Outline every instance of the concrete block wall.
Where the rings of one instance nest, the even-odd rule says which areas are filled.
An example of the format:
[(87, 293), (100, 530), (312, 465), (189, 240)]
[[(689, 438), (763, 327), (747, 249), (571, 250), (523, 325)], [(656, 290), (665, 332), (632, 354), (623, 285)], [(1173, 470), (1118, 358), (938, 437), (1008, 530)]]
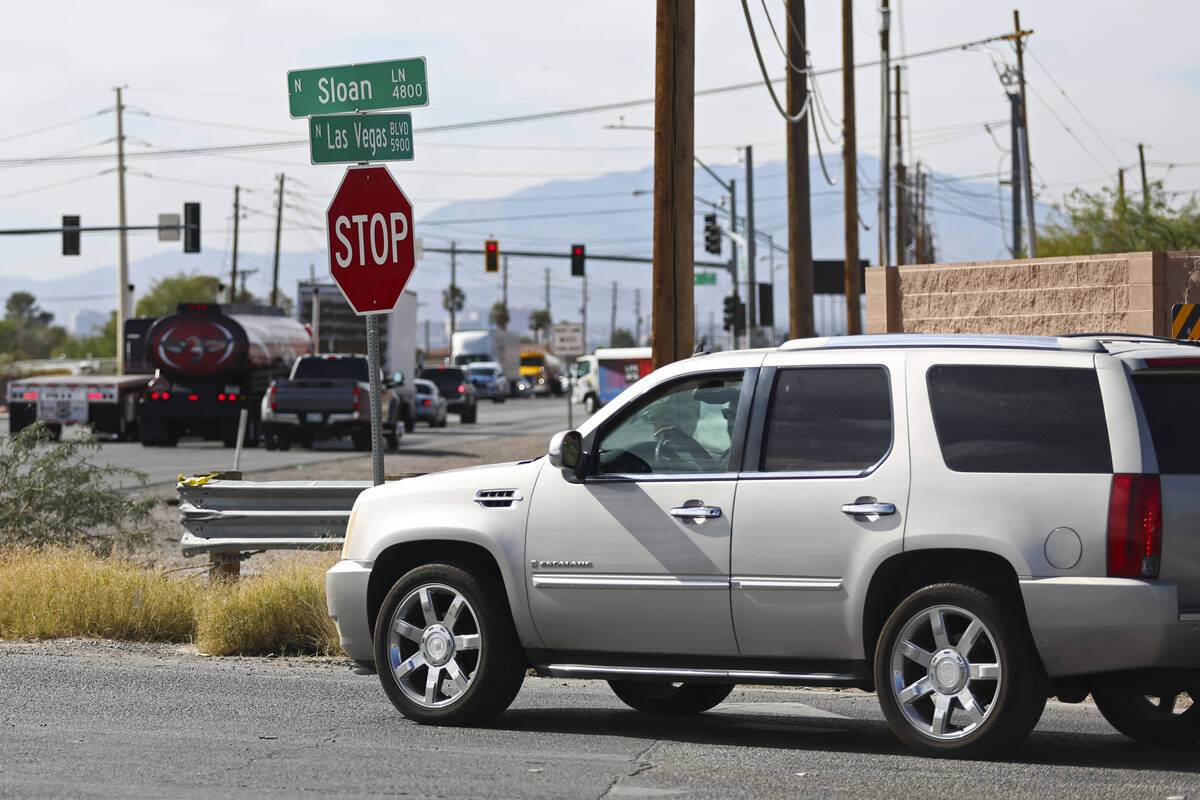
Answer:
[(921, 332), (1051, 335), (1093, 332), (1123, 332), (1170, 336), (1169, 306), (1181, 302), (1200, 302), (1200, 251), (1149, 252), (949, 264), (868, 267), (866, 277), (866, 333)]

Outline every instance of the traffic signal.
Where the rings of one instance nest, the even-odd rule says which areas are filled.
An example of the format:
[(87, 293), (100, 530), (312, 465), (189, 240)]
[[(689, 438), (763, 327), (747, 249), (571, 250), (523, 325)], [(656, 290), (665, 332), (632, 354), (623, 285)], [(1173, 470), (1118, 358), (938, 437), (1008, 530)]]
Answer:
[(183, 253), (197, 253), (201, 251), (200, 238), (200, 202), (184, 202), (184, 211)]
[(74, 215), (63, 215), (62, 220), (62, 255), (80, 255), (80, 216)]
[(735, 315), (735, 334), (740, 335), (746, 330), (746, 305), (743, 301), (737, 304)]
[(760, 282), (758, 285), (758, 324), (767, 327), (773, 327), (774, 323), (774, 312), (773, 285), (770, 283)]
[(484, 249), (485, 255), (485, 271), (490, 273), (499, 272), (499, 254), (498, 241), (494, 239), (485, 240), (485, 245)]
[(707, 253), (719, 255), (722, 249), (720, 228), (717, 222), (717, 215), (714, 213), (705, 216), (705, 249)]
[(732, 295), (724, 297), (723, 329), (727, 331), (733, 330), (736, 320), (736, 311), (738, 303), (736, 295)]
[(585, 246), (582, 244), (574, 244), (571, 248), (571, 272), (572, 276), (579, 276), (581, 277), (585, 275)]

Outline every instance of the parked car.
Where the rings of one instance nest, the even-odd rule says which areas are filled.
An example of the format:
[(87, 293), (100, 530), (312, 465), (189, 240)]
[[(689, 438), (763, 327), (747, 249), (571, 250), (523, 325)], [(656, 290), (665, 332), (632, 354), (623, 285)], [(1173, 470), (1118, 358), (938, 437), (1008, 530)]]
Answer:
[(489, 398), (496, 403), (502, 403), (510, 394), (510, 384), (500, 365), (494, 362), (477, 362), (469, 365), (466, 369), (468, 379), (473, 383), (480, 398)]
[(702, 712), (720, 703), (737, 683), (836, 686), (875, 690), (891, 730), (910, 748), (931, 756), (976, 757), (1018, 744), (1038, 722), (1048, 697), (1075, 704), (1091, 693), (1102, 714), (1122, 733), (1146, 743), (1179, 745), (1200, 741), (1200, 672), (1200, 429), (1192, 419), (1200, 400), (1200, 349), (1170, 340), (1130, 336), (1056, 338), (895, 334), (791, 341), (773, 350), (736, 351), (684, 359), (645, 376), (573, 431), (558, 433), (541, 459), (432, 474), (368, 489), (356, 501), (340, 562), (327, 575), (328, 606), (348, 656), (379, 674), (384, 690), (404, 716), (427, 723), (470, 724), (496, 717), (513, 701), (528, 667), (545, 676), (607, 679), (619, 699), (638, 710), (679, 715)]
[(447, 403), (434, 382), (422, 379), (415, 379), (414, 384), (416, 391), (416, 420), (428, 423), (430, 427), (445, 427), (447, 423)]
[(435, 382), (441, 394), (447, 399), (448, 412), (460, 414), (460, 422), (467, 424), (474, 423), (477, 417), (477, 404), (478, 394), (474, 385), (468, 378), (464, 368), (444, 366), (423, 369), (420, 378)]

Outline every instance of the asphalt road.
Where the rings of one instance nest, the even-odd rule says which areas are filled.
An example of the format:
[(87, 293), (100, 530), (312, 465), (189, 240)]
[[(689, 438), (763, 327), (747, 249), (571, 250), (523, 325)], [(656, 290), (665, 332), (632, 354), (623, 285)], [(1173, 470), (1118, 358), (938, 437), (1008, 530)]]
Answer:
[[(413, 432), (403, 434), (399, 451), (453, 449), (454, 444), (505, 435), (545, 434), (547, 438), (555, 432), (568, 429), (566, 398), (519, 398), (500, 403), (485, 401), (479, 404), (477, 423), (466, 425), (460, 423), (458, 414), (450, 414), (446, 428), (433, 429), (420, 422)], [(148, 448), (136, 443), (102, 443), (99, 455), (92, 459), (93, 463), (135, 468), (149, 474), (149, 485), (174, 484), (178, 475), (206, 474), (213, 471), (233, 469), (235, 452), (218, 442), (184, 438), (175, 448)], [(260, 447), (242, 449), (240, 469), (247, 473), (353, 458), (361, 458), (364, 453), (353, 450), (348, 438), (316, 443), (313, 449), (293, 448), (285, 452), (268, 450)], [(577, 425), (587, 417), (581, 406), (575, 405), (572, 420)], [(7, 436), (7, 419), (0, 427)], [(72, 428), (65, 435), (69, 438), (77, 434)]]
[(1039, 727), (1020, 750), (1002, 760), (958, 762), (910, 756), (890, 735), (872, 695), (775, 689), (739, 690), (713, 712), (683, 719), (656, 718), (626, 709), (602, 683), (528, 678), (513, 708), (487, 728), (459, 729), (418, 726), (402, 718), (387, 702), (376, 678), (352, 675), (341, 663), (317, 659), (203, 658), (173, 646), (137, 646), (100, 642), (25, 644), (0, 642), (0, 797), (258, 798), (269, 797), (618, 798), (929, 797), (1146, 798), (1200, 798), (1200, 748), (1154, 749), (1135, 744), (1112, 731), (1091, 705), (1068, 706), (1052, 701)]

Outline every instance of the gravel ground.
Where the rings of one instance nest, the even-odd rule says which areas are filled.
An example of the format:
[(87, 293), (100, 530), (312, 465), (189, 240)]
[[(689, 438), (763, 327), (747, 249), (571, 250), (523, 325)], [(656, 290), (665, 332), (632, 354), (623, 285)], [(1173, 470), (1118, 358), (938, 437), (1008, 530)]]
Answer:
[[(385, 474), (427, 473), (477, 465), (532, 458), (545, 454), (548, 436), (539, 434), (519, 437), (498, 437), (456, 444), (454, 453), (430, 452), (416, 450), (386, 455)], [(199, 570), (208, 568), (208, 559), (202, 555), (184, 559), (178, 547), (184, 531), (176, 502), (178, 496), (174, 486), (163, 486), (146, 490), (145, 494), (159, 499), (152, 513), (152, 523), (155, 531), (152, 544), (135, 556), (166, 569), (194, 568)], [(341, 460), (299, 465), (286, 469), (247, 473), (242, 477), (255, 481), (309, 480), (372, 480), (372, 459), (368, 453)], [(244, 573), (253, 573), (278, 560), (296, 556), (293, 551), (270, 551), (252, 557), (241, 566)]]

